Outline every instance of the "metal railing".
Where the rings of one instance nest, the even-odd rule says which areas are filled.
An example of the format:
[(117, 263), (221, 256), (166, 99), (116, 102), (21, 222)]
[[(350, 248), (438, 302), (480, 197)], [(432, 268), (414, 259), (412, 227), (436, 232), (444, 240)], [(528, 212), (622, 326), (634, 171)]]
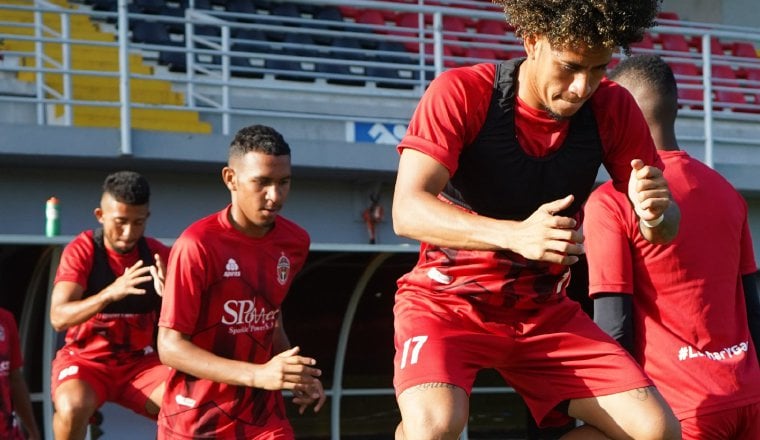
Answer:
[[(0, 10), (34, 12), (34, 22), (26, 24), (8, 20), (0, 22), (4, 29), (1, 39), (34, 42), (33, 51), (4, 50), (0, 71), (11, 75), (34, 74), (34, 93), (0, 96), (0, 101), (35, 103), (37, 123), (72, 125), (72, 106), (83, 105), (121, 108), (121, 154), (131, 155), (131, 111), (142, 108), (197, 111), (206, 116), (217, 115), (221, 120), (220, 133), (229, 134), (232, 115), (265, 115), (328, 120), (362, 119), (358, 114), (285, 112), (257, 107), (254, 99), (248, 105), (232, 104), (231, 95), (244, 89), (296, 90), (362, 97), (377, 95), (404, 98), (419, 97), (429, 81), (444, 69), (479, 62), (490, 62), (522, 51), (521, 42), (512, 34), (477, 34), (472, 26), (465, 29), (447, 26), (446, 20), (478, 22), (503, 21), (503, 14), (493, 9), (452, 7), (483, 3), (461, 0), (446, 6), (363, 0), (351, 2), (356, 8), (393, 11), (396, 21), (370, 24), (356, 20), (335, 21), (312, 17), (238, 13), (220, 10), (185, 9), (182, 16), (147, 14), (131, 11), (125, 0), (118, 1), (116, 11), (95, 11), (85, 6), (65, 8), (44, 0), (36, 0), (34, 6), (0, 5)], [(730, 72), (760, 72), (760, 58), (712, 53), (711, 39), (760, 45), (760, 33), (752, 29), (665, 20), (651, 32), (659, 38), (670, 35), (701, 39), (701, 50), (673, 51), (662, 48), (634, 48), (634, 52), (654, 51), (672, 63), (684, 63), (695, 67), (696, 76), (676, 73), (681, 90), (703, 90), (703, 100), (681, 99), (685, 114), (704, 116), (705, 161), (712, 166), (713, 125), (714, 119), (757, 120), (760, 116), (760, 77), (713, 78), (712, 71), (718, 66), (727, 66)], [(184, 91), (184, 103), (154, 105), (130, 98), (131, 84), (137, 80), (169, 80), (177, 90)], [(119, 79), (119, 101), (74, 99), (71, 79), (77, 75)], [(73, 52), (77, 48), (112, 48), (118, 50), (119, 70), (107, 71), (73, 67)], [(115, 35), (115, 41), (110, 42), (71, 37), (76, 17), (84, 17)], [(157, 36), (138, 36), (134, 28), (137, 23), (159, 23), (170, 40)], [(129, 56), (134, 53), (141, 54), (154, 69), (151, 74), (130, 72)], [(48, 75), (61, 76), (59, 88), (49, 84)], [(317, 7), (338, 6), (345, 2), (325, 0)], [(51, 45), (60, 46), (60, 60), (50, 54)], [(62, 115), (52, 115), (51, 107), (62, 107)], [(34, 29), (15, 33), (7, 29)], [(406, 123), (388, 118), (388, 123)], [(34, 66), (23, 65), (32, 58)], [(304, 5), (318, 3), (301, 0)], [(403, 16), (413, 21), (398, 20)], [(264, 38), (251, 39), (254, 34)]]

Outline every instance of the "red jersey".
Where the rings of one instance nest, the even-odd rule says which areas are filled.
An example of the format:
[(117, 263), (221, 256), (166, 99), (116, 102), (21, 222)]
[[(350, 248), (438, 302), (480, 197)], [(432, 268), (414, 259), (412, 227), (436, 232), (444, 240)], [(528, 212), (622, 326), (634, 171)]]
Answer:
[[(538, 303), (563, 295), (571, 274), (566, 266), (529, 260), (515, 253), (507, 251), (498, 252), (445, 249), (423, 243), (417, 267), (398, 282), (401, 288), (413, 288), (460, 294), (486, 294), (484, 300), (494, 304), (532, 309)], [(477, 140), (489, 112), (497, 66), (493, 64), (479, 64), (474, 66), (448, 70), (432, 83), (420, 101), (399, 149), (411, 148), (429, 155), (447, 168), (451, 176), (456, 173), (462, 152)], [(627, 90), (605, 79), (592, 96), (589, 103), (595, 115), (604, 115), (595, 119), (602, 150), (602, 162), (620, 190), (625, 190), (630, 176), (632, 158), (642, 159), (646, 164), (662, 167), (645, 121), (633, 98)], [(567, 136), (570, 125), (568, 120), (556, 120), (543, 111), (530, 108), (517, 97), (515, 104), (515, 135), (522, 149), (532, 157), (545, 157), (559, 150)], [(505, 162), (503, 173), (509, 173), (509, 163)]]
[(19, 433), (17, 424), (15, 422), (10, 382), (10, 373), (22, 367), (23, 363), (20, 347), (20, 342), (15, 320), (12, 314), (8, 310), (0, 309), (0, 438), (7, 439), (23, 438)]
[[(273, 357), (273, 333), (281, 305), (296, 274), (304, 265), (310, 242), (307, 232), (289, 220), (278, 216), (274, 228), (262, 238), (252, 238), (236, 230), (229, 221), (230, 206), (223, 210), (198, 221), (186, 229), (174, 244), (170, 257), (159, 326), (171, 328), (189, 336), (194, 344), (219, 356), (262, 365)], [(229, 385), (195, 377), (176, 370), (171, 371), (159, 418), (159, 432), (168, 438), (199, 438), (244, 439), (253, 438), (272, 426), (287, 424), (282, 392)]]
[(659, 152), (665, 164), (664, 173), (674, 200), (678, 203), (682, 217), (678, 236), (669, 245), (654, 245), (645, 240), (640, 233), (637, 219), (626, 196), (615, 191), (608, 182), (598, 188), (587, 201), (584, 227), (589, 267), (590, 295), (605, 292), (633, 294), (634, 356), (653, 380), (680, 420), (760, 401), (760, 369), (748, 328), (741, 276), (756, 271), (745, 201), (737, 191), (718, 173), (681, 151)]
[[(157, 316), (158, 311), (136, 314), (110, 313), (99, 313), (83, 323), (70, 327), (66, 333), (66, 345), (62, 348), (71, 351), (84, 358), (96, 360), (106, 360), (124, 356), (142, 355), (145, 351), (152, 351), (155, 338)], [(70, 242), (63, 251), (54, 282), (67, 281), (77, 283), (87, 291), (89, 278), (95, 256), (95, 249), (92, 229), (81, 233)], [(128, 254), (121, 254), (106, 248), (108, 263), (113, 273), (117, 277), (124, 273), (125, 269), (134, 265), (141, 257), (136, 245)], [(157, 240), (146, 237), (147, 244), (152, 254), (158, 253), (164, 261), (168, 261), (169, 248)]]

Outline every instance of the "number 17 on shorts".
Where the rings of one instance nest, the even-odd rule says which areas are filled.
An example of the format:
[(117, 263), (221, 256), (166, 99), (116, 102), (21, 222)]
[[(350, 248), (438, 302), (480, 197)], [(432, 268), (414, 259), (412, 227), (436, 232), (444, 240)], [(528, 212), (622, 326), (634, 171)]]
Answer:
[(428, 338), (427, 334), (422, 336), (416, 336), (406, 340), (403, 345), (403, 349), (401, 361), (399, 368), (404, 370), (408, 361), (409, 365), (413, 365), (418, 362), (420, 351)]

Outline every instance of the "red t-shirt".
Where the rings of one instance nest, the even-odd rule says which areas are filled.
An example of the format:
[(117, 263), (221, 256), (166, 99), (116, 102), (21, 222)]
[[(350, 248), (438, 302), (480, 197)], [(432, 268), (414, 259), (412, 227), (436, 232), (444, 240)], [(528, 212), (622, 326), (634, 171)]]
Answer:
[[(304, 265), (310, 242), (307, 232), (289, 220), (278, 216), (274, 228), (262, 238), (248, 237), (234, 228), (229, 221), (230, 206), (223, 210), (200, 220), (188, 227), (174, 244), (170, 258), (159, 326), (171, 328), (189, 336), (194, 344), (219, 356), (262, 365), (273, 357), (273, 333), (281, 305), (296, 274)], [(171, 371), (159, 419), (159, 428), (168, 438), (252, 438), (270, 425), (287, 423), (281, 392), (235, 386), (197, 378), (176, 370)]]
[(626, 197), (605, 183), (592, 194), (587, 203), (584, 226), (589, 267), (590, 295), (604, 292), (633, 294), (634, 320), (634, 355), (648, 373), (680, 419), (718, 411), (760, 401), (760, 369), (748, 328), (741, 276), (756, 271), (745, 201), (737, 191), (718, 173), (681, 151), (659, 152), (665, 164), (664, 172), (673, 198), (680, 208), (682, 219), (677, 237), (669, 245), (654, 245), (645, 240), (639, 231), (637, 219)]
[[(157, 312), (141, 314), (125, 314), (99, 313), (83, 323), (69, 328), (66, 334), (66, 345), (62, 348), (71, 351), (84, 358), (106, 360), (122, 356), (142, 355), (148, 346), (152, 348), (156, 328)], [(94, 254), (93, 231), (89, 230), (79, 234), (64, 248), (56, 274), (55, 283), (66, 281), (77, 283), (86, 290), (93, 263)], [(135, 264), (141, 258), (137, 246), (127, 254), (121, 254), (106, 248), (109, 266), (116, 277), (124, 273), (125, 269)], [(152, 255), (158, 253), (164, 262), (168, 261), (169, 248), (153, 238), (145, 237)]]
[(0, 438), (5, 439), (21, 438), (17, 428), (14, 422), (13, 407), (10, 382), (10, 373), (22, 367), (23, 363), (20, 347), (20, 342), (15, 320), (12, 314), (8, 310), (0, 309)]
[[(486, 300), (495, 304), (530, 308), (548, 298), (562, 295), (569, 281), (569, 272), (566, 266), (528, 260), (513, 252), (497, 252), (442, 249), (423, 243), (418, 263), (414, 270), (400, 280), (400, 286), (460, 294), (497, 293), (499, 297)], [(476, 140), (489, 111), (497, 66), (493, 64), (479, 64), (474, 66), (447, 70), (433, 81), (421, 99), (398, 149), (411, 148), (431, 156), (448, 169), (450, 176), (456, 174), (461, 151)], [(633, 98), (627, 90), (605, 79), (591, 97), (590, 102), (595, 115), (602, 148), (603, 164), (621, 191), (626, 190), (631, 170), (630, 162), (637, 157), (647, 164), (662, 167), (645, 121)], [(515, 105), (516, 136), (522, 148), (530, 155), (544, 157), (560, 148), (569, 130), (569, 120), (556, 121), (543, 111), (531, 108), (517, 98)], [(504, 173), (510, 173), (505, 165)]]

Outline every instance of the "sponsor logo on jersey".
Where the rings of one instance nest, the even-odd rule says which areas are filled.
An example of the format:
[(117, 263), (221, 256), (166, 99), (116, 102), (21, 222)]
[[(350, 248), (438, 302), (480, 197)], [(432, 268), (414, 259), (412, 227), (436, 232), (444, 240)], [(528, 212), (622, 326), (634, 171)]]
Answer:
[(0, 361), (0, 376), (4, 377), (8, 375), (8, 373), (10, 370), (10, 363), (9, 359), (4, 361)]
[(229, 258), (225, 266), (225, 271), (223, 275), (225, 278), (236, 277), (240, 277), (241, 275), (240, 269), (237, 263), (234, 258)]
[(289, 276), (290, 268), (290, 262), (283, 252), (278, 260), (277, 267), (277, 279), (280, 285), (284, 285), (287, 281)]
[(257, 308), (255, 297), (253, 300), (229, 300), (224, 303), (221, 321), (224, 324), (230, 326), (229, 331), (230, 334), (250, 333), (271, 330), (275, 324), (279, 310), (269, 310), (264, 306)]

